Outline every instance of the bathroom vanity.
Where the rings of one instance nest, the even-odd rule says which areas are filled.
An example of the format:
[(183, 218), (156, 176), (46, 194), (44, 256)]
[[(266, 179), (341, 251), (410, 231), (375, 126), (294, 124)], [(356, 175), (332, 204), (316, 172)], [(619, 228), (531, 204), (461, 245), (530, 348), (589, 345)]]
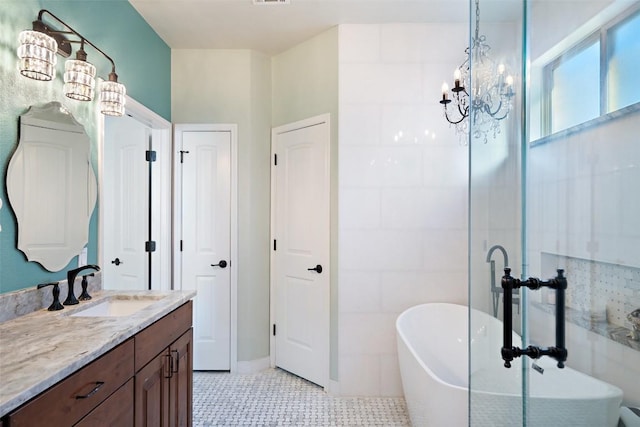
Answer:
[[(139, 292), (99, 291), (91, 302), (56, 312), (41, 310), (0, 324), (0, 401), (1, 427), (35, 426), (44, 423), (53, 426), (96, 426), (107, 425), (130, 426), (190, 426), (192, 398), (192, 292)], [(99, 311), (101, 306), (111, 306), (112, 312)], [(134, 307), (129, 314), (121, 307)]]

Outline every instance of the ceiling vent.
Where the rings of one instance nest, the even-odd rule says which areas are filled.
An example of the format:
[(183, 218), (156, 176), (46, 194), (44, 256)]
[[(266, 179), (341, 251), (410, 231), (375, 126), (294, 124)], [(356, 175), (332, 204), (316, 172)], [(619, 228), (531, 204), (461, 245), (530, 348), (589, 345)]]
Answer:
[(253, 4), (256, 5), (283, 5), (290, 4), (290, 0), (253, 0)]

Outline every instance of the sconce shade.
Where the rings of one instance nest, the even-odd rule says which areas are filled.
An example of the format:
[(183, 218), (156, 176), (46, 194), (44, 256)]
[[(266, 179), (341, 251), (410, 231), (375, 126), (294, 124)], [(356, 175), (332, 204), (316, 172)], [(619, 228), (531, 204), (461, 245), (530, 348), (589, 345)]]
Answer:
[(84, 60), (73, 60), (71, 59), (66, 61), (64, 79), (65, 84), (63, 89), (66, 96), (70, 98), (82, 101), (90, 101), (94, 98), (94, 93), (96, 69), (94, 65)]
[(56, 54), (58, 47), (56, 40), (52, 37), (39, 31), (25, 30), (20, 33), (19, 38), (20, 45), (17, 52), (19, 59), (18, 66), (21, 74), (26, 77), (36, 80), (49, 81), (55, 77), (55, 67), (57, 60)]
[(102, 114), (114, 116), (123, 116), (125, 111), (125, 101), (126, 89), (124, 85), (112, 80), (102, 82), (100, 92), (100, 108)]

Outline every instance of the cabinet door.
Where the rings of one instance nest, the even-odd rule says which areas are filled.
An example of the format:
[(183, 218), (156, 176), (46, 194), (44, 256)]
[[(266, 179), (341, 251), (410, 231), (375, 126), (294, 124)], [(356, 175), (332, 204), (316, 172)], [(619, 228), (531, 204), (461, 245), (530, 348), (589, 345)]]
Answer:
[(137, 372), (149, 362), (155, 356), (164, 351), (184, 333), (191, 327), (193, 314), (193, 302), (189, 301), (156, 322), (144, 329), (135, 336), (135, 371)]
[(173, 427), (190, 427), (192, 424), (192, 404), (193, 372), (193, 331), (190, 329), (170, 346), (171, 355), (173, 359), (172, 364), (172, 376), (170, 384), (170, 400), (169, 404), (170, 416), (170, 425)]
[(135, 423), (136, 427), (169, 427), (169, 397), (170, 363), (167, 362), (170, 356), (167, 350), (154, 358), (137, 373), (135, 377)]
[(76, 425), (76, 427), (125, 427), (134, 425), (134, 379), (132, 378), (124, 385), (103, 402)]

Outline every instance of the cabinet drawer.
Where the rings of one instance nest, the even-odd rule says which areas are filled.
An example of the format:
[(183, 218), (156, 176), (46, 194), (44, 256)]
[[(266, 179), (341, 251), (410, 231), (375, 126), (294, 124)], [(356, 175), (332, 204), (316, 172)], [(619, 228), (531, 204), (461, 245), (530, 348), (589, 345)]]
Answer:
[[(44, 419), (47, 425), (56, 426), (69, 426), (76, 423), (131, 378), (134, 373), (134, 340), (130, 339), (86, 366), (43, 393), (11, 414), (8, 419), (10, 427), (29, 427), (41, 425)], [(46, 370), (46, 365), (41, 368)]]
[(184, 304), (164, 317), (140, 332), (135, 337), (135, 371), (137, 372), (142, 368), (157, 355), (166, 349), (168, 345), (177, 339), (192, 326), (192, 300)]
[(128, 382), (109, 397), (78, 423), (75, 427), (129, 427), (134, 425), (134, 380), (132, 377)]

